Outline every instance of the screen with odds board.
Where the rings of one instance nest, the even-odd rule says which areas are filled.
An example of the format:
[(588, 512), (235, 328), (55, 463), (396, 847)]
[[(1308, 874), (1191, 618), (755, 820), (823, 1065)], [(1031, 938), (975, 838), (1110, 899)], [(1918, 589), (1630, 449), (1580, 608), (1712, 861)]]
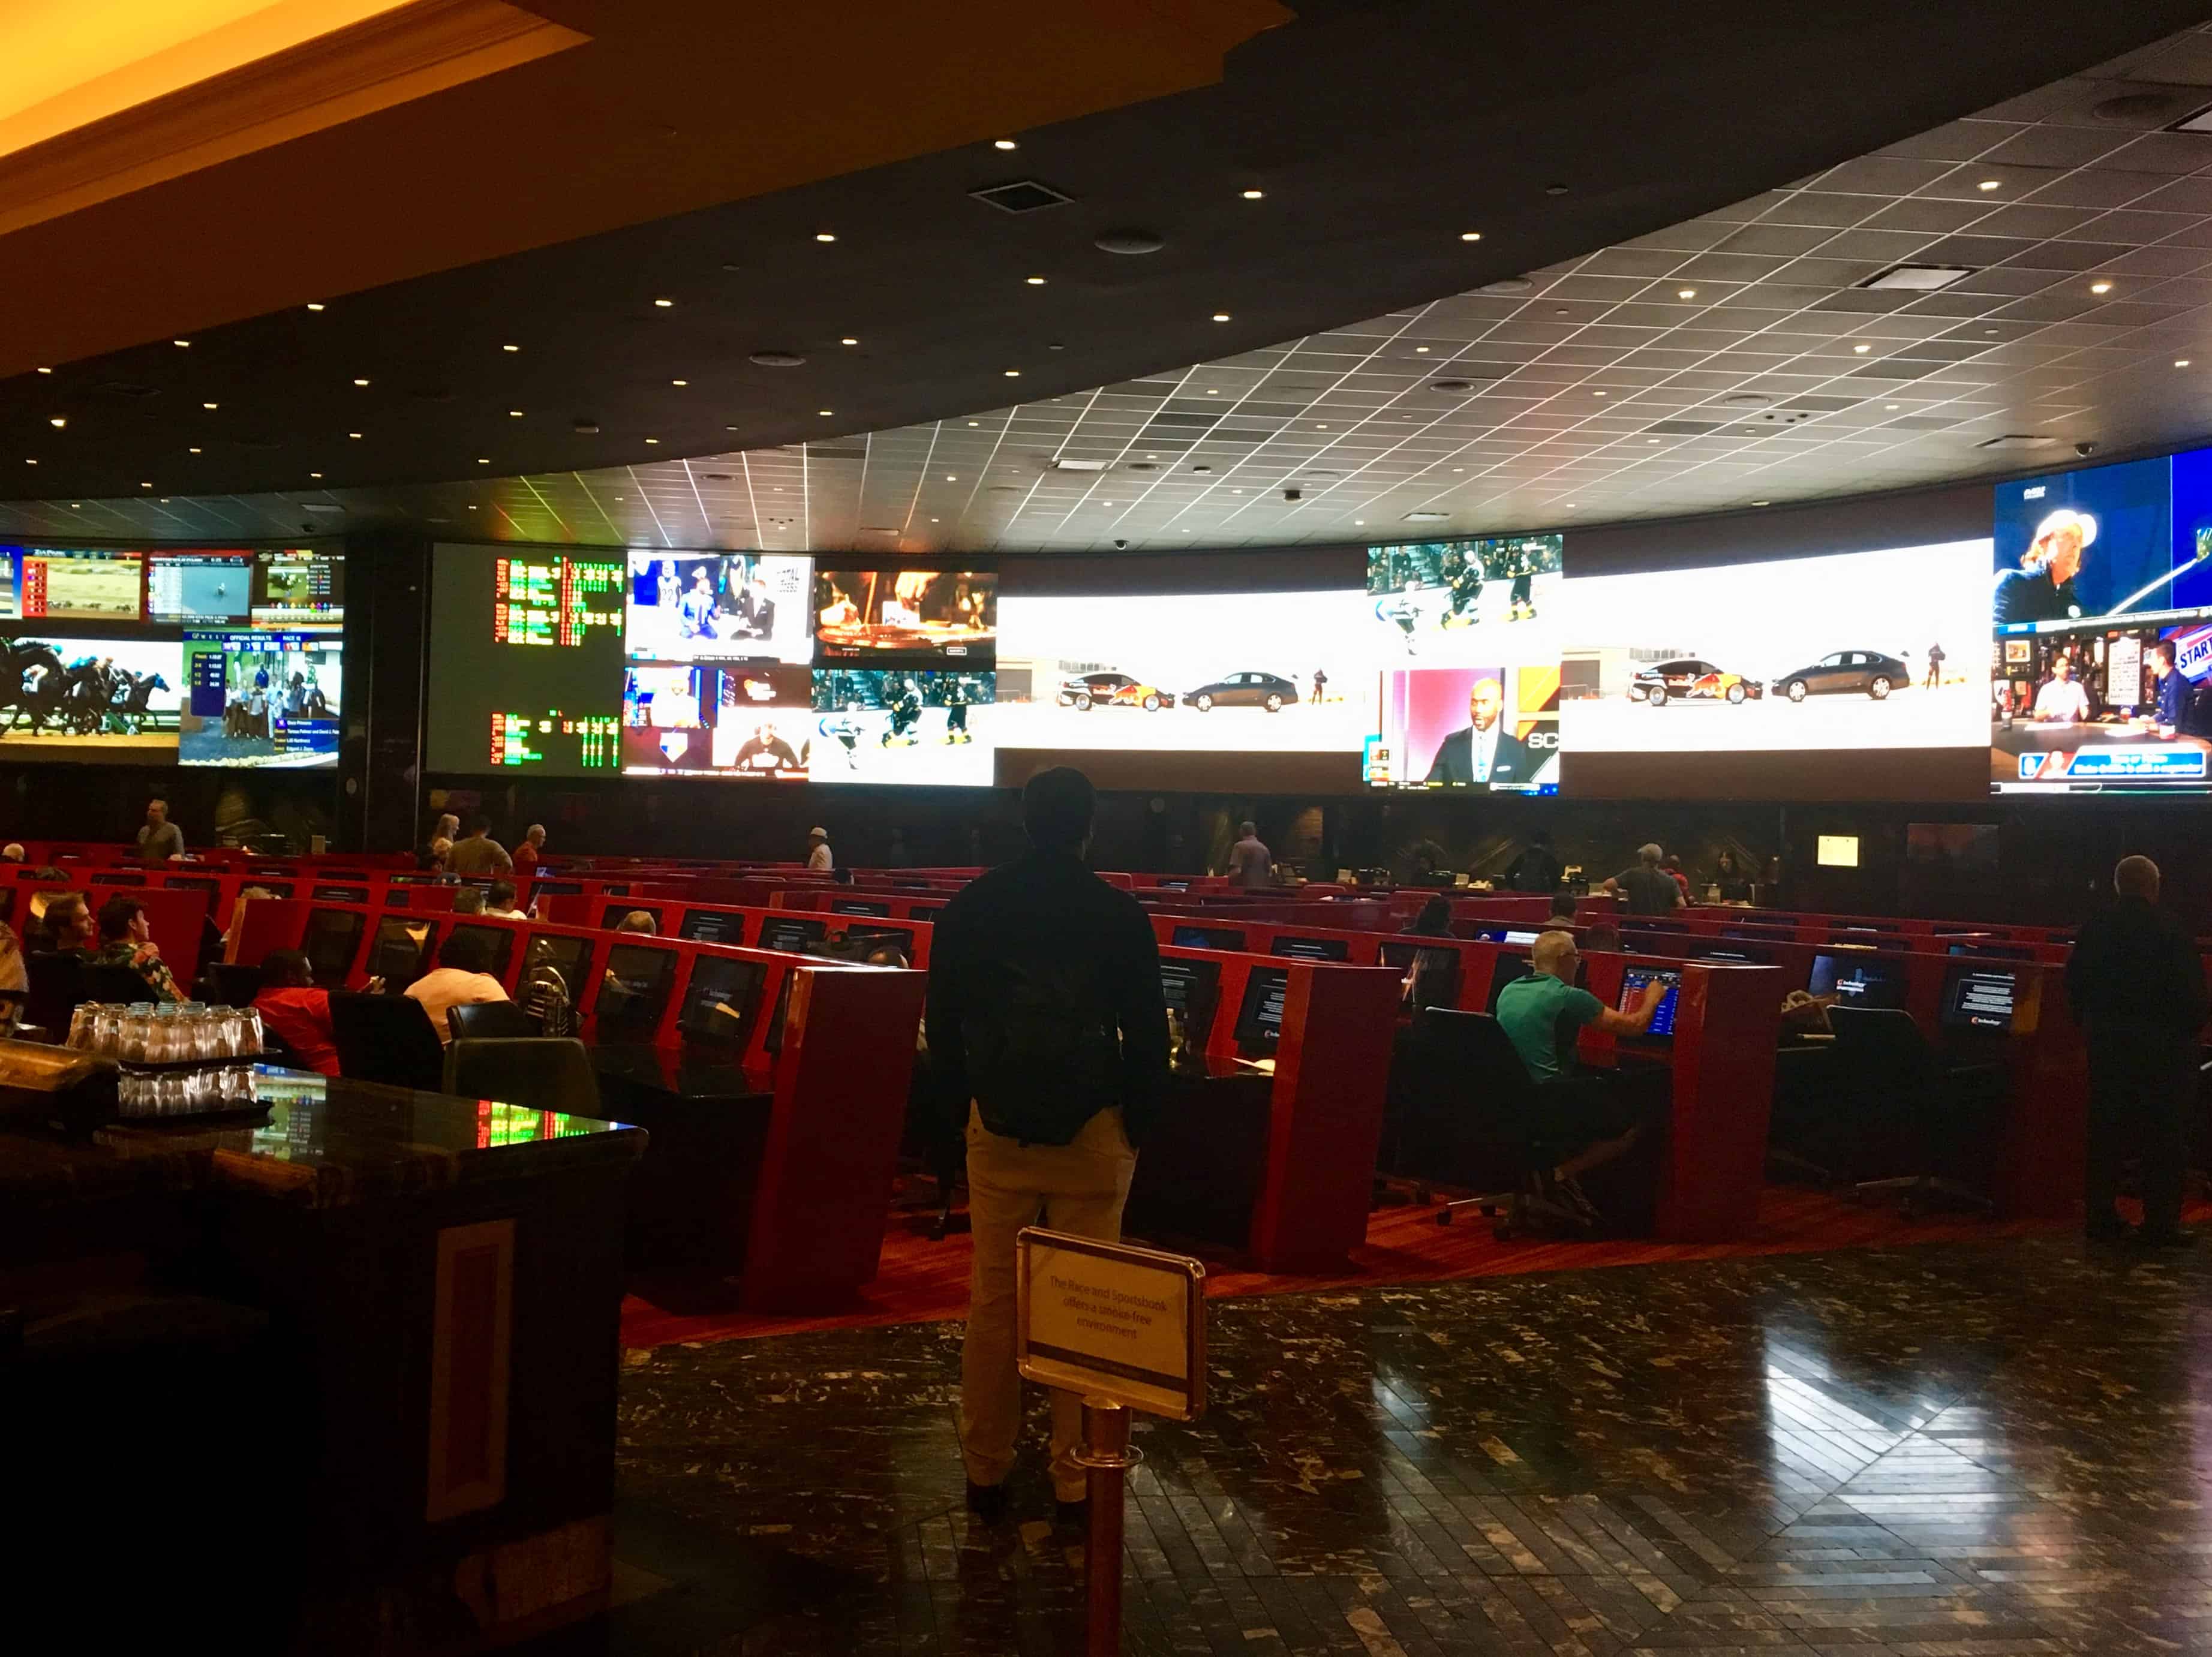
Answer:
[(516, 549), (441, 544), (434, 549), (431, 634), (431, 694), (428, 699), (428, 765), (432, 770), (475, 772), (520, 769), (556, 777), (614, 774), (618, 764), (623, 688), (625, 562), (620, 556), (571, 556), (550, 549)]

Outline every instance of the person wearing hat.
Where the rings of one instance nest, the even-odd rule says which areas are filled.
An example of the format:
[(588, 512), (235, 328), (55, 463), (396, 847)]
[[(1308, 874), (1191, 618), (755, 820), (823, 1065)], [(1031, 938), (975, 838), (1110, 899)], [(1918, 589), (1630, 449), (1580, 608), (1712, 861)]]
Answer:
[(2083, 613), (2073, 583), (2081, 567), (2086, 548), (2094, 543), (2099, 528), (2094, 516), (2063, 507), (2047, 515), (2039, 525), (2019, 568), (2002, 571), (1996, 579), (1992, 607), (1996, 625), (2071, 619)]
[(806, 860), (806, 867), (810, 872), (830, 873), (834, 869), (835, 864), (826, 827), (816, 826), (809, 831), (809, 850)]

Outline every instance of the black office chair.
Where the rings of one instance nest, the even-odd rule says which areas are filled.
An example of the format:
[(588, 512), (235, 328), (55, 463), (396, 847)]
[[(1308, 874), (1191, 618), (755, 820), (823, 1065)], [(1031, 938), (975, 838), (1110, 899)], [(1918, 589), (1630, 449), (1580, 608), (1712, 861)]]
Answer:
[(82, 999), (106, 1004), (124, 1004), (150, 1003), (157, 999), (152, 988), (144, 979), (129, 967), (87, 963), (82, 969), (84, 993)]
[(40, 952), (26, 956), (27, 986), (25, 1021), (44, 1029), (49, 1041), (58, 1042), (66, 1038), (75, 1008), (90, 998), (85, 986), (86, 957), (75, 952)]
[(446, 1051), (442, 1078), (445, 1091), (463, 1096), (590, 1117), (600, 1115), (600, 1096), (596, 1073), (583, 1044), (574, 1038), (532, 1037), (456, 1039)]
[(1890, 1129), (1920, 1172), (1858, 1181), (1850, 1193), (1856, 1199), (1898, 1193), (1907, 1218), (1937, 1199), (1987, 1214), (1995, 1212), (1992, 1201), (1965, 1183), (1936, 1171), (1939, 1166), (1964, 1168), (1976, 1144), (1989, 1144), (1994, 1113), (2002, 1105), (2007, 1073), (1997, 1063), (1948, 1065), (1903, 1010), (1836, 1007), (1828, 1013), (1840, 1063), (1847, 1076), (1844, 1096), (1854, 1101), (1869, 1126)]
[(202, 968), (197, 985), (204, 999), (215, 1005), (239, 1008), (249, 1007), (264, 986), (262, 966), (216, 962)]
[(333, 1032), (343, 1077), (433, 1092), (442, 1089), (444, 1048), (422, 1004), (405, 997), (337, 992), (330, 995)]
[(1416, 1020), (1431, 1074), (1447, 1082), (1443, 1097), (1457, 1108), (1441, 1120), (1431, 1117), (1430, 1144), (1447, 1174), (1477, 1183), (1502, 1182), (1480, 1195), (1445, 1203), (1437, 1211), (1437, 1223), (1449, 1226), (1459, 1212), (1475, 1209), (1493, 1220), (1493, 1233), (1501, 1241), (1535, 1229), (1571, 1236), (1587, 1236), (1591, 1228), (1586, 1217), (1544, 1196), (1542, 1173), (1557, 1162), (1563, 1148), (1543, 1135), (1540, 1093), (1498, 1022), (1487, 1014), (1431, 1008)]
[(543, 1033), (527, 1009), (512, 1000), (455, 1005), (447, 1011), (448, 1025), (454, 1041), (471, 1040), (535, 1038)]

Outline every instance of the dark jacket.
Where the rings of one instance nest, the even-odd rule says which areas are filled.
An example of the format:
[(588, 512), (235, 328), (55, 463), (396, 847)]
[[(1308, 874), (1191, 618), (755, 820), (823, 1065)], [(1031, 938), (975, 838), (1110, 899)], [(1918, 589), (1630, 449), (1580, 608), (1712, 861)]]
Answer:
[(2207, 995), (2203, 968), (2192, 939), (2184, 928), (2151, 904), (2137, 898), (2124, 897), (2081, 926), (2065, 971), (2068, 995), (2075, 1019), (2087, 1029), (2093, 1051), (2154, 1047), (2191, 1052), (2207, 1014)]
[(2042, 569), (2014, 569), (2000, 572), (1996, 581), (1993, 599), (1994, 622), (1998, 625), (2068, 619), (2078, 611), (2080, 604), (2073, 580), (2056, 585)]
[(1556, 890), (1564, 872), (1564, 864), (1555, 852), (1547, 846), (1533, 844), (1522, 849), (1507, 871), (1507, 880), (1514, 891), (1542, 895)]
[[(1474, 781), (1473, 745), (1474, 734), (1471, 725), (1449, 734), (1438, 748), (1425, 781), (1449, 785), (1471, 785)], [(1501, 731), (1496, 745), (1488, 784), (1521, 784), (1531, 780), (1542, 762), (1531, 754), (1522, 739), (1507, 731)]]
[(1169, 1073), (1168, 1030), (1157, 941), (1145, 912), (1130, 895), (1109, 887), (1069, 853), (1035, 851), (972, 882), (938, 913), (933, 932), (927, 1023), (933, 1081), (951, 1108), (973, 1100), (987, 1129), (1028, 1143), (1066, 1144), (1098, 1111), (1121, 1106), (1130, 1142), (1139, 1144), (1157, 1115)]

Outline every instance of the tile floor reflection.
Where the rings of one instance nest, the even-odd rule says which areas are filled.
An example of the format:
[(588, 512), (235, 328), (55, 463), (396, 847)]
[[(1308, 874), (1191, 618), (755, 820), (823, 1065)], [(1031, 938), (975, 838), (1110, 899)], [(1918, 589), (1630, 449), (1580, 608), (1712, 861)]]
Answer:
[[(1216, 1302), (1210, 1336), (1213, 1408), (1193, 1426), (1140, 1421), (1129, 1520), (1127, 1649), (1145, 1653), (1552, 1654), (1808, 1652), (1989, 1657), (2023, 1653), (2212, 1651), (2212, 1250), (2151, 1260), (2040, 1238), (1982, 1245), (1825, 1253)], [(688, 1569), (712, 1577), (716, 1538), (791, 1581), (811, 1572), (825, 1587), (798, 1610), (769, 1605), (753, 1626), (611, 1627), (611, 1649), (840, 1654), (1077, 1653), (1082, 1645), (1080, 1535), (1055, 1529), (1037, 1456), (1017, 1477), (1012, 1519), (988, 1528), (965, 1516), (953, 1428), (958, 1326), (939, 1323), (632, 1352), (623, 1383), (622, 1476), (625, 1508), (708, 1539)], [(683, 1591), (683, 1569), (634, 1561)]]

